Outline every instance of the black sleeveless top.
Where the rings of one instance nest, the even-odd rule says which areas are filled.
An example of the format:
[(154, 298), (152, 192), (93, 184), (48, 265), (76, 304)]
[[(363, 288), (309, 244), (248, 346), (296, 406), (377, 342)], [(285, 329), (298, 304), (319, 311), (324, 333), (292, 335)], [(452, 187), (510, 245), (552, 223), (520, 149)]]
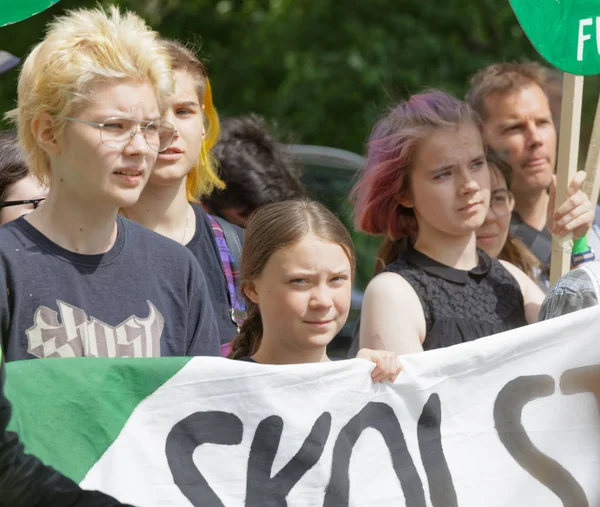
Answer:
[[(411, 286), (418, 296), (423, 308), (426, 324), (426, 335), (423, 345), (424, 350), (441, 348), (474, 340), (478, 338), (513, 329), (527, 324), (524, 309), (524, 302), (518, 282), (501, 264), (497, 259), (491, 259), (485, 252), (478, 250), (480, 264), (470, 271), (459, 270), (440, 263), (415, 250), (411, 249), (400, 254), (398, 259), (384, 268), (383, 272), (393, 272), (402, 276)], [(359, 324), (356, 325), (350, 355), (355, 356), (358, 349), (358, 336)]]

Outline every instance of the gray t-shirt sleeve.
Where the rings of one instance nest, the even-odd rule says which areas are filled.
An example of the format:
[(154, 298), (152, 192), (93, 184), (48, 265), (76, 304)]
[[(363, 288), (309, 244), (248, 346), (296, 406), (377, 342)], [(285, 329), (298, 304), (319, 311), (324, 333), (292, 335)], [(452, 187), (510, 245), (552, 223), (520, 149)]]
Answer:
[(538, 321), (546, 320), (564, 315), (593, 306), (598, 305), (598, 294), (594, 283), (592, 279), (593, 274), (589, 272), (587, 268), (578, 268), (568, 273), (553, 286), (543, 301), (538, 318)]
[(193, 258), (190, 274), (190, 291), (188, 320), (187, 324), (188, 334), (188, 346), (186, 356), (221, 356), (220, 339), (215, 313), (211, 301), (206, 280), (197, 262)]

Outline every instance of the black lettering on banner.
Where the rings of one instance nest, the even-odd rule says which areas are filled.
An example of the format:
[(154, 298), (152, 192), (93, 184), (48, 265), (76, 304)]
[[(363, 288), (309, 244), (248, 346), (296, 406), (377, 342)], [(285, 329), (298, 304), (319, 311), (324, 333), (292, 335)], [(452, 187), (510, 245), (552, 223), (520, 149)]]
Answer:
[(526, 404), (539, 398), (549, 396), (555, 392), (555, 382), (553, 378), (547, 375), (536, 375), (534, 376), (521, 376), (507, 383), (498, 394), (494, 406), (494, 419), (497, 432), (501, 442), (518, 464), (532, 476), (558, 496), (562, 502), (564, 507), (589, 507), (585, 493), (574, 477), (557, 462), (538, 450), (528, 436), (521, 422), (523, 408)]
[(344, 426), (337, 439), (333, 450), (332, 469), (331, 477), (325, 493), (323, 507), (340, 507), (349, 505), (349, 492), (350, 488), (349, 475), (350, 460), (353, 448), (363, 431), (368, 428), (373, 428), (381, 433), (390, 452), (393, 468), (401, 484), (405, 497), (407, 507), (425, 507), (426, 503), (422, 483), (406, 445), (405, 439), (399, 422), (392, 408), (386, 404), (378, 402), (370, 402)]
[(560, 383), (560, 387), (563, 394), (568, 395), (590, 392), (595, 396), (598, 408), (600, 411), (600, 365), (593, 365), (591, 366), (581, 367), (565, 371), (561, 376)]
[(418, 422), (417, 433), (421, 457), (429, 483), (430, 497), (433, 507), (458, 507), (458, 502), (451, 474), (443, 451), (441, 435), (441, 403), (438, 393), (432, 393), (424, 407)]
[(167, 437), (165, 450), (168, 463), (175, 483), (181, 491), (195, 507), (220, 507), (224, 505), (193, 462), (193, 453), (198, 446), (208, 443), (222, 445), (236, 445), (242, 443), (243, 425), (241, 420), (234, 414), (217, 411), (196, 412), (177, 423), (171, 430)]
[(322, 455), (331, 427), (332, 416), (326, 411), (316, 421), (300, 449), (296, 454), (275, 476), (271, 478), (273, 464), (279, 445), (283, 428), (283, 419), (278, 416), (270, 416), (260, 422), (255, 433), (251, 447), (248, 461), (246, 507), (275, 507), (287, 505), (286, 497), (302, 476), (316, 464)]

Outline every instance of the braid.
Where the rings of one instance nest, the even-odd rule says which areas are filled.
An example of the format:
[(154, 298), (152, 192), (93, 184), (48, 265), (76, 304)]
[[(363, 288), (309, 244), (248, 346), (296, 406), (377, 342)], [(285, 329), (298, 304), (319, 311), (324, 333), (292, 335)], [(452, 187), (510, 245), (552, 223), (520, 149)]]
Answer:
[(231, 359), (237, 359), (253, 355), (259, 348), (263, 332), (263, 326), (259, 308), (255, 303), (247, 300), (247, 315), (241, 327), (240, 332), (234, 340), (232, 344), (232, 350), (228, 357)]

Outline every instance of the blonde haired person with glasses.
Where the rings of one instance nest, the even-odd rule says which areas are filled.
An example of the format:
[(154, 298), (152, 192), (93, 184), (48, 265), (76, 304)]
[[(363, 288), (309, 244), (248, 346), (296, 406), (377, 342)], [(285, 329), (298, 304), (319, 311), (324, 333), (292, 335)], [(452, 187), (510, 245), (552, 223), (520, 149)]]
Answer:
[(19, 77), (17, 110), (11, 114), (18, 124), (18, 136), (32, 173), (50, 188), (47, 198), (35, 211), (0, 228), (0, 283), (8, 288), (0, 296), (0, 331), (6, 360), (71, 356), (140, 357), (199, 355), (219, 355), (220, 349), (214, 314), (203, 272), (187, 249), (118, 215), (120, 208), (132, 206), (139, 198), (160, 152), (165, 150), (175, 137), (175, 127), (160, 118), (164, 101), (173, 88), (169, 57), (156, 35), (136, 14), (111, 9), (77, 9), (51, 22), (46, 37), (29, 53)]

